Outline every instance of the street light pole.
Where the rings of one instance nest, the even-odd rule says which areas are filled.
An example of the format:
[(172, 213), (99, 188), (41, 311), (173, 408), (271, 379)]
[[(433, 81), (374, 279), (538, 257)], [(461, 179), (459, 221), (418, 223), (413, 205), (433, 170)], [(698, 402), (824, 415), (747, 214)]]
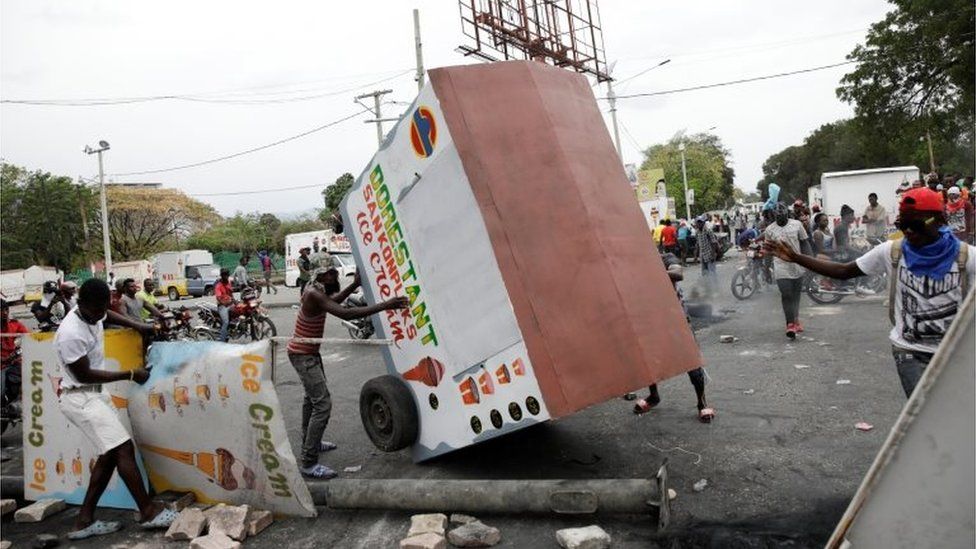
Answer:
[(690, 204), (688, 199), (689, 193), (686, 168), (685, 147), (684, 141), (678, 145), (681, 157), (681, 163), (684, 192), (684, 197), (686, 208), (686, 218), (690, 223), (691, 219), (691, 213)]
[(618, 126), (616, 102), (616, 97), (613, 89), (612, 80), (607, 80), (608, 92), (607, 96), (610, 107), (610, 111), (612, 122), (616, 149), (621, 162), (623, 161), (619, 130)]
[(110, 244), (110, 237), (108, 225), (107, 203), (104, 179), (104, 174), (102, 153), (110, 148), (109, 144), (105, 141), (100, 141), (98, 150), (87, 146), (83, 151), (88, 154), (97, 154), (98, 158), (101, 211), (101, 215), (104, 251), (105, 275), (107, 280), (111, 270), (112, 262)]

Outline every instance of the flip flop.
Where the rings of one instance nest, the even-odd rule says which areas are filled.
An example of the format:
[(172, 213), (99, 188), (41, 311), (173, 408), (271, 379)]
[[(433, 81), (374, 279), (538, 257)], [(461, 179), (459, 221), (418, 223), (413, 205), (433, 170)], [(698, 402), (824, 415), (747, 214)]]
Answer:
[(647, 412), (657, 404), (652, 404), (646, 399), (640, 399), (635, 402), (633, 412), (639, 415)]
[(85, 528), (67, 533), (67, 538), (71, 540), (81, 540), (97, 536), (107, 535), (118, 531), (122, 529), (122, 523), (115, 521), (105, 521), (97, 520)]
[(152, 519), (139, 524), (144, 529), (162, 529), (167, 528), (175, 521), (178, 516), (178, 513), (168, 508), (165, 508)]
[(325, 480), (333, 478), (337, 476), (337, 472), (326, 466), (321, 464), (317, 464), (309, 468), (303, 467), (299, 468), (301, 473), (304, 477), (321, 480)]
[(699, 421), (703, 423), (710, 423), (715, 416), (715, 409), (708, 407), (699, 410)]
[(322, 452), (326, 452), (334, 450), (338, 447), (335, 443), (327, 441), (321, 441), (319, 451)]

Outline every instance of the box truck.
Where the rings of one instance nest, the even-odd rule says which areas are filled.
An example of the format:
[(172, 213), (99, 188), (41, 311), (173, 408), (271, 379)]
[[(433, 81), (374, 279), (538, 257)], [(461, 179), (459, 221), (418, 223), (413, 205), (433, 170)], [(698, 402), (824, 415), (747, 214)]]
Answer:
[(206, 250), (187, 250), (162, 252), (151, 258), (152, 269), (157, 288), (157, 293), (166, 294), (171, 301), (176, 301), (185, 296), (190, 295), (188, 284), (188, 274), (192, 275), (192, 279), (197, 280), (196, 273), (204, 271), (211, 272), (214, 264), (213, 254)]
[(349, 241), (345, 236), (326, 229), (322, 230), (290, 234), (285, 236), (285, 256), (286, 260), (285, 285), (292, 287), (297, 286), (297, 280), (300, 273), (297, 263), (299, 256), (299, 250), (305, 247), (310, 248), (310, 258), (314, 260), (319, 256), (326, 253), (334, 255), (339, 254), (346, 254), (345, 258), (341, 258), (333, 264), (340, 270), (340, 274), (346, 274), (351, 260), (347, 258), (351, 250)]
[(920, 178), (920, 169), (914, 166), (902, 166), (837, 172), (826, 172), (822, 174), (820, 185), (808, 188), (808, 196), (810, 204), (820, 204), (824, 212), (830, 217), (833, 225), (839, 219), (841, 207), (846, 204), (854, 209), (855, 221), (851, 229), (851, 236), (864, 236), (865, 230), (861, 223), (861, 217), (868, 204), (868, 194), (877, 193), (879, 204), (886, 209), (890, 231), (894, 231), (893, 223), (897, 214), (898, 198), (896, 191), (903, 182), (910, 183)]

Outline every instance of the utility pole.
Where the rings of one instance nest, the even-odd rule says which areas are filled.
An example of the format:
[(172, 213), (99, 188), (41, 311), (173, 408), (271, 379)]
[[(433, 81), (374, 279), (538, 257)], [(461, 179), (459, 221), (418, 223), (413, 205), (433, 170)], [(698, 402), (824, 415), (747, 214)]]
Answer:
[(679, 144), (679, 149), (681, 156), (681, 164), (683, 181), (686, 210), (686, 218), (690, 224), (691, 221), (691, 212), (689, 200), (689, 193), (686, 169), (685, 148), (684, 142)]
[(102, 153), (110, 149), (109, 143), (103, 140), (99, 142), (99, 149), (94, 149), (88, 146), (84, 150), (85, 154), (98, 154), (101, 212), (104, 252), (105, 272), (106, 279), (107, 281), (112, 264), (108, 223), (107, 204), (105, 187), (104, 182), (104, 174)]
[(415, 40), (416, 60), (416, 74), (415, 79), (418, 86), (418, 93), (421, 91), (425, 84), (425, 80), (420, 25), (419, 10), (414, 8), (413, 13)]
[(619, 130), (618, 126), (616, 102), (616, 97), (613, 89), (612, 80), (607, 81), (608, 92), (607, 96), (610, 107), (610, 111), (614, 134), (615, 144), (619, 159), (623, 162)]
[[(365, 123), (376, 123), (378, 146), (382, 145), (384, 134), (382, 124), (385, 121), (396, 121), (400, 118), (395, 118), (383, 119), (381, 115), (381, 96), (392, 93), (391, 89), (374, 91), (370, 93), (360, 95), (355, 97), (355, 101), (370, 110), (376, 118), (372, 120), (366, 120)], [(374, 98), (374, 107), (372, 108), (362, 104), (360, 100), (370, 97)]]
[(929, 130), (926, 130), (926, 137), (928, 146), (928, 150), (930, 163), (930, 173), (935, 173), (935, 166), (933, 148), (931, 136)]

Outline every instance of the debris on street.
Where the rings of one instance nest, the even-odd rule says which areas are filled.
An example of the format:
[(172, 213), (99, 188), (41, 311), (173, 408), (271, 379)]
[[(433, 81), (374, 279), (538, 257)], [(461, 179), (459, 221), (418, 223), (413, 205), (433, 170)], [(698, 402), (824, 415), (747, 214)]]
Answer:
[(343, 471), (347, 473), (354, 473), (358, 472), (362, 470), (362, 465), (357, 465), (355, 466), (349, 466), (344, 468)]
[(875, 427), (871, 424), (866, 422), (859, 422), (855, 424), (855, 428), (858, 430), (866, 432), (871, 430)]
[(720, 335), (720, 342), (723, 343), (733, 343), (739, 339), (732, 335)]
[(16, 511), (14, 517), (15, 522), (21, 523), (28, 522), (38, 522), (48, 517), (65, 509), (66, 505), (63, 499), (41, 499), (32, 504), (17, 510)]
[(223, 534), (237, 541), (243, 541), (247, 535), (248, 526), (247, 522), (249, 510), (249, 506), (245, 505), (239, 506), (234, 506), (221, 504), (204, 511), (204, 515), (208, 520), (208, 532), (211, 534)]
[(190, 549), (240, 549), (241, 543), (232, 539), (223, 533), (212, 533), (205, 536), (199, 537), (191, 541), (190, 545)]
[(184, 492), (164, 491), (155, 498), (166, 504), (166, 506), (174, 511), (179, 512), (196, 502), (196, 496), (191, 492)]
[(406, 538), (400, 541), (399, 549), (444, 549), (448, 546), (445, 537), (439, 534), (429, 532)]
[(702, 479), (696, 482), (695, 482), (693, 486), (693, 490), (697, 493), (702, 492), (707, 487), (708, 483), (707, 479)]
[(743, 390), (743, 394), (750, 395), (755, 393), (755, 390), (753, 389)]
[(17, 506), (16, 504), (16, 500), (12, 499), (4, 499), (0, 501), (0, 517), (16, 510)]
[(55, 547), (59, 545), (59, 541), (58, 536), (51, 534), (40, 534), (36, 536), (33, 546), (36, 549), (45, 549)]
[(411, 525), (407, 535), (408, 538), (426, 533), (432, 533), (444, 536), (447, 525), (447, 518), (445, 514), (436, 513), (434, 514), (427, 514), (413, 515), (411, 518)]
[(581, 528), (574, 528), (558, 530), (556, 533), (556, 540), (563, 549), (604, 549), (610, 547), (611, 541), (610, 535), (597, 525), (592, 525)]
[(165, 534), (165, 538), (171, 541), (192, 540), (201, 536), (206, 529), (208, 520), (203, 511), (190, 507), (181, 511), (178, 517), (170, 526)]
[(257, 535), (273, 523), (273, 512), (266, 510), (260, 510), (252, 509), (248, 515), (247, 526), (248, 537), (252, 537)]
[(454, 513), (450, 515), (449, 523), (453, 525), (460, 525), (469, 523), (477, 521), (478, 519), (472, 516), (458, 513)]
[(450, 531), (447, 537), (449, 542), (456, 547), (488, 547), (493, 546), (500, 542), (501, 536), (499, 529), (486, 525), (479, 521), (475, 521), (464, 524)]
[(851, 384), (851, 380), (847, 379), (838, 379), (836, 382), (837, 385), (847, 385)]
[(810, 365), (802, 364), (796, 364), (795, 363), (794, 368), (799, 369), (805, 369), (810, 368)]

